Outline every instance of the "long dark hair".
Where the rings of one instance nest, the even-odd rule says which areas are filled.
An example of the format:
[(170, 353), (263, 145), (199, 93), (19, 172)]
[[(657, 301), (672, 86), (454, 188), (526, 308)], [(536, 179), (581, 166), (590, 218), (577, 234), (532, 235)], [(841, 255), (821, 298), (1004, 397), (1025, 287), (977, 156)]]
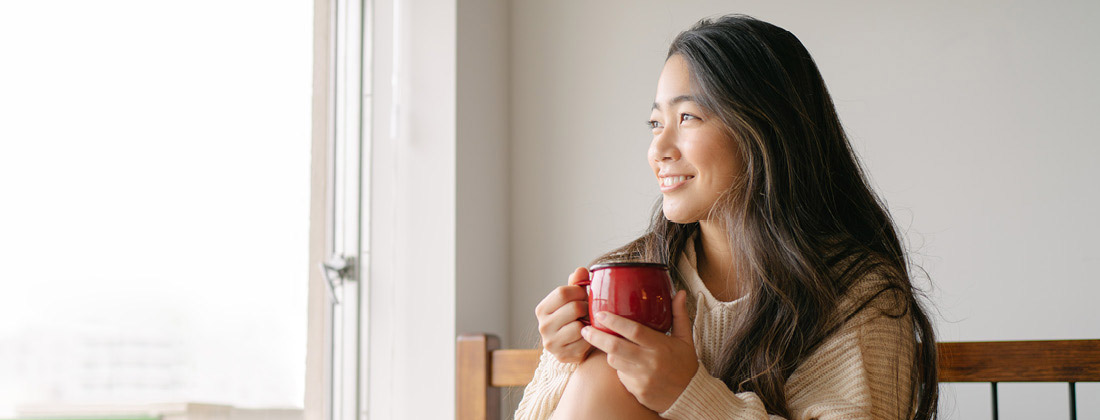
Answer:
[[(911, 418), (935, 419), (938, 394), (935, 339), (932, 327), (910, 278), (909, 265), (896, 228), (883, 203), (872, 191), (844, 132), (824, 82), (808, 51), (793, 34), (776, 26), (741, 14), (703, 20), (674, 38), (667, 56), (680, 55), (688, 65), (694, 94), (703, 108), (723, 123), (729, 138), (738, 143), (745, 172), (709, 213), (723, 222), (735, 259), (736, 274), (748, 302), (730, 346), (723, 350), (716, 376), (735, 392), (750, 391), (757, 393), (770, 413), (790, 416), (785, 386), (790, 375), (824, 340), (875, 299), (887, 293), (894, 298), (885, 315), (911, 320), (913, 351), (915, 356), (909, 371), (912, 395), (898, 395)], [(623, 259), (657, 261), (675, 265), (688, 242), (699, 229), (698, 223), (677, 224), (666, 219), (658, 200), (649, 229), (642, 237), (597, 259), (602, 261)], [(856, 305), (843, 305), (843, 299), (854, 282), (875, 271), (884, 279)], [(674, 281), (684, 286), (673, 269)]]

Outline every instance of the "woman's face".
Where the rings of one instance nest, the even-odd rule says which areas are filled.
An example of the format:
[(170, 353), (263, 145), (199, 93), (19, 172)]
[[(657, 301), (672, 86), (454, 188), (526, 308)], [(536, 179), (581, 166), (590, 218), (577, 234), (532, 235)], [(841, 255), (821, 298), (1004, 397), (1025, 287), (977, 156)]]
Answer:
[(675, 223), (690, 223), (706, 219), (709, 210), (722, 194), (729, 189), (742, 170), (741, 160), (735, 142), (724, 133), (722, 123), (713, 115), (708, 113), (693, 99), (687, 63), (680, 55), (673, 55), (667, 60), (659, 78), (655, 102), (650, 118), (650, 124), (654, 136), (648, 152), (648, 159), (663, 195), (663, 210), (666, 217)]

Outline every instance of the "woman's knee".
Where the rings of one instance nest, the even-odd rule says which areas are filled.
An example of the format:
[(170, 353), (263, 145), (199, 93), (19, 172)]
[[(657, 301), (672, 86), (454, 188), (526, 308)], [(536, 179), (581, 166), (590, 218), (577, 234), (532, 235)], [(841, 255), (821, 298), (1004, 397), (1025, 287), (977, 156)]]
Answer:
[(580, 365), (570, 377), (554, 415), (554, 419), (660, 419), (657, 414), (639, 403), (635, 397), (622, 385), (615, 370), (606, 363), (606, 353), (595, 349)]

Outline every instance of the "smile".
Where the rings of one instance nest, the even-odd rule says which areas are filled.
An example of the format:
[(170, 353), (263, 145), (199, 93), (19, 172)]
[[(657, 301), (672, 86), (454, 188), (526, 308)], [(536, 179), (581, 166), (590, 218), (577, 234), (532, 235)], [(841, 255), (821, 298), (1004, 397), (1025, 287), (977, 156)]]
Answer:
[(659, 177), (659, 185), (662, 192), (668, 192), (677, 189), (691, 180), (695, 176), (677, 176)]

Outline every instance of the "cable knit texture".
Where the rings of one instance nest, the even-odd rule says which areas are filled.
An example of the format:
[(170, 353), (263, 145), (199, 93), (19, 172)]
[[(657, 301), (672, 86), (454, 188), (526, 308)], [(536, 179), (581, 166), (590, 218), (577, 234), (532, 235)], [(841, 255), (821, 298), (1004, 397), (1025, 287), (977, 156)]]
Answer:
[[(785, 386), (792, 419), (807, 420), (905, 419), (909, 416), (911, 388), (909, 370), (914, 356), (915, 340), (908, 316), (894, 318), (883, 315), (883, 310), (892, 310), (904, 304), (899, 295), (887, 293), (879, 296), (823, 342), (793, 373)], [(717, 368), (719, 354), (731, 336), (744, 302), (744, 297), (729, 303), (717, 300), (698, 277), (693, 242), (689, 240), (677, 268), (689, 293), (688, 312), (692, 316), (693, 338), (699, 360), (699, 367), (687, 388), (660, 417), (671, 419), (781, 419), (766, 412), (762, 400), (753, 392), (735, 393), (713, 375)], [(577, 364), (564, 364), (544, 351), (532, 382), (528, 384), (515, 415), (516, 420), (544, 420), (551, 416)], [(872, 293), (881, 289), (883, 278), (876, 274), (870, 274), (859, 280), (841, 301), (838, 313), (850, 313)]]

